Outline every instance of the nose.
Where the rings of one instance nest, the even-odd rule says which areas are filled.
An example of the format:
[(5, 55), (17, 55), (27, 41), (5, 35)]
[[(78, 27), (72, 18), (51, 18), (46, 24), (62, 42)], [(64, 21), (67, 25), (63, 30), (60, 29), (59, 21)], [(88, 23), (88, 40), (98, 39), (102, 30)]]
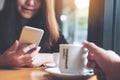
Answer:
[(30, 6), (34, 6), (35, 3), (34, 0), (27, 0), (26, 3), (26, 4)]

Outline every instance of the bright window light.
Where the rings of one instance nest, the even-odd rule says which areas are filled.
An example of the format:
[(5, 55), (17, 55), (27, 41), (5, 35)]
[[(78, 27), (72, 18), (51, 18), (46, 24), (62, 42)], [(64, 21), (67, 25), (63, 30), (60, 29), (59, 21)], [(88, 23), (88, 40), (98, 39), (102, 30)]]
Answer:
[(61, 15), (60, 17), (61, 21), (66, 21), (67, 20), (67, 16), (65, 15)]
[(82, 9), (90, 7), (89, 6), (89, 0), (75, 0), (75, 4), (77, 8)]

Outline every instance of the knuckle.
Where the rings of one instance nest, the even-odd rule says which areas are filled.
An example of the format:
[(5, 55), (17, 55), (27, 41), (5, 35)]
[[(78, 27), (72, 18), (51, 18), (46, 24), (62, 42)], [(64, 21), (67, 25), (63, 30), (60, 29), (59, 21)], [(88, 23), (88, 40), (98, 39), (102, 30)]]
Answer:
[(90, 41), (90, 45), (95, 45), (95, 43), (91, 42)]
[(111, 50), (107, 50), (108, 53), (116, 53)]

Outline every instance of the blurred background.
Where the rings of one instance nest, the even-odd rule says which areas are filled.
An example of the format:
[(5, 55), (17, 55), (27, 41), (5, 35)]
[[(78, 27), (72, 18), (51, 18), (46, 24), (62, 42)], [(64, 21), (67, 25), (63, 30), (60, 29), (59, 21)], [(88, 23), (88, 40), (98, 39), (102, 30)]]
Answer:
[(65, 37), (68, 41), (70, 43), (81, 43), (82, 41), (87, 39), (87, 34), (88, 24), (88, 20), (89, 0), (55, 0), (55, 7), (56, 15), (58, 22), (60, 26), (60, 28)]
[[(81, 43), (82, 41), (87, 39), (87, 35), (88, 21), (88, 16), (89, 0), (55, 0), (55, 7), (56, 17), (62, 33), (65, 37), (69, 43)], [(3, 6), (4, 0), (0, 0), (0, 9), (1, 11)]]
[(0, 10), (2, 10), (4, 2), (4, 0), (0, 0)]

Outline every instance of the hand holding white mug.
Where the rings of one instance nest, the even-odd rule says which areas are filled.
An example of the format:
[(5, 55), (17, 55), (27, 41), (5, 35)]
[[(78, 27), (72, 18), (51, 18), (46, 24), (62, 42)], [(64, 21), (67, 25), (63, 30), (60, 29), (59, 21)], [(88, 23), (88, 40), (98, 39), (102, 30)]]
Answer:
[(84, 41), (83, 43), (84, 47), (85, 47), (90, 50), (88, 51), (90, 52), (88, 57), (89, 59), (88, 66), (90, 67), (94, 67), (92, 68), (96, 69), (96, 65), (94, 64), (96, 64), (105, 72), (107, 79), (108, 80), (120, 80), (120, 75), (119, 77), (120, 71), (120, 56), (118, 55), (114, 52), (110, 50), (106, 50), (102, 48), (98, 47), (98, 46), (91, 42)]

